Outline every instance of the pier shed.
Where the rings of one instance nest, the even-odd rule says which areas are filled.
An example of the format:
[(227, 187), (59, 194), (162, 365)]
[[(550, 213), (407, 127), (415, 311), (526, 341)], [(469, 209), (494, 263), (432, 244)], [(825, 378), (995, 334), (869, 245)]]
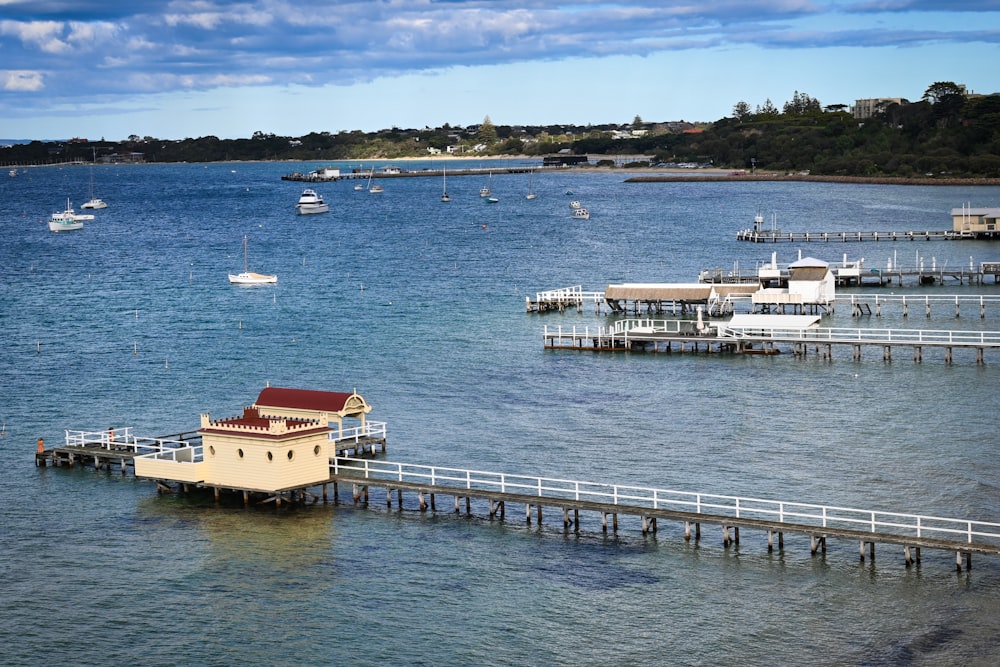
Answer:
[(708, 306), (707, 310), (713, 314), (732, 311), (732, 299), (739, 297), (747, 298), (759, 288), (759, 284), (675, 283), (625, 283), (608, 285), (605, 290), (605, 300), (614, 313), (640, 312), (643, 308), (650, 313), (662, 313), (671, 309), (686, 313), (695, 310), (697, 306)]
[(339, 392), (273, 387), (266, 387), (260, 393), (253, 407), (259, 410), (261, 414), (278, 417), (319, 420), (333, 428), (338, 438), (343, 437), (345, 419), (359, 419), (361, 430), (365, 430), (366, 415), (373, 409), (358, 392)]
[(784, 312), (788, 310), (795, 313), (816, 312), (820, 309), (831, 310), (836, 298), (836, 279), (827, 262), (810, 257), (805, 257), (788, 266), (789, 274), (787, 288), (764, 288), (753, 294), (752, 299), (755, 310)]
[(990, 237), (1000, 234), (1000, 208), (978, 208), (963, 206), (964, 207), (951, 209), (951, 215), (953, 222), (953, 231), (974, 236), (986, 236)]

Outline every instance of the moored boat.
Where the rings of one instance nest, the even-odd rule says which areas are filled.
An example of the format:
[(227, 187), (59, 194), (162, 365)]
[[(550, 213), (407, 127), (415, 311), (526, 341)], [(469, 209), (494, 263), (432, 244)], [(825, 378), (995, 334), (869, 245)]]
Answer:
[(318, 193), (311, 189), (305, 189), (301, 195), (296, 205), (297, 212), (301, 215), (325, 213), (329, 211), (329, 206)]
[(590, 219), (590, 214), (588, 209), (582, 207), (578, 208), (575, 208), (572, 213), (572, 217), (578, 219)]
[(82, 229), (84, 225), (84, 221), (93, 220), (95, 216), (88, 214), (77, 214), (72, 207), (71, 203), (67, 198), (67, 205), (64, 211), (52, 214), (48, 223), (49, 229), (54, 232), (63, 231), (69, 231)]
[(248, 271), (248, 239), (245, 235), (243, 240), (244, 262), (244, 271), (238, 274), (228, 274), (230, 284), (250, 285), (273, 284), (277, 283), (277, 276), (257, 273)]

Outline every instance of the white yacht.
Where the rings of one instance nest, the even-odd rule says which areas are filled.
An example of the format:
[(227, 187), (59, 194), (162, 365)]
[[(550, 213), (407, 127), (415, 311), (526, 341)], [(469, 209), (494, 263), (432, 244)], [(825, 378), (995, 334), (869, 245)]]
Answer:
[(329, 211), (329, 206), (318, 193), (311, 189), (305, 189), (300, 197), (296, 206), (297, 212), (301, 215), (325, 213)]

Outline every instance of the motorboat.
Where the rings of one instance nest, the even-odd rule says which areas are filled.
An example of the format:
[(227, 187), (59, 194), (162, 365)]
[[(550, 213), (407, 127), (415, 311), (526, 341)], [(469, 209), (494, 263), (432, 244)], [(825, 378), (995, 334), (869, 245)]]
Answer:
[(581, 203), (578, 201), (574, 200), (569, 203), (570, 208), (575, 210), (581, 208)]
[(71, 203), (67, 198), (67, 205), (65, 210), (61, 212), (57, 212), (52, 214), (48, 223), (49, 229), (54, 232), (63, 231), (69, 231), (82, 229), (84, 225), (84, 221), (93, 220), (94, 216), (90, 214), (77, 214), (72, 207)]
[(325, 203), (322, 197), (312, 189), (305, 189), (301, 195), (296, 205), (297, 212), (301, 215), (325, 213), (329, 211), (329, 205)]
[(244, 271), (238, 274), (228, 274), (230, 284), (251, 285), (273, 284), (277, 283), (277, 276), (256, 273), (248, 271), (248, 239), (245, 235), (243, 240), (244, 262)]
[(578, 219), (590, 219), (590, 214), (588, 209), (582, 207), (578, 208), (575, 208), (572, 213), (572, 217)]
[(488, 198), (491, 196), (492, 180), (492, 171), (490, 171), (489, 176), (488, 185), (480, 189), (480, 197), (484, 198)]

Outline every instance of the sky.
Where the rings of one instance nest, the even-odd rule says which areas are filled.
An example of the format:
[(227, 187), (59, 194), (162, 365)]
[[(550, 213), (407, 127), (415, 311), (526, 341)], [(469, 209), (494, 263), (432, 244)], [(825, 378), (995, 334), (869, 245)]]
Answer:
[(831, 106), (870, 97), (902, 97), (916, 102), (935, 81), (955, 82), (983, 95), (1000, 92), (1000, 0), (362, 0), (358, 1), (280, 0), (0, 0), (0, 138), (122, 140), (131, 135), (163, 139), (251, 137), (255, 132), (295, 137), (311, 133), (474, 125), (488, 117), (496, 125), (592, 124), (677, 121), (710, 122), (731, 115), (734, 104), (744, 101), (754, 108), (769, 100), (779, 108), (798, 91)]

